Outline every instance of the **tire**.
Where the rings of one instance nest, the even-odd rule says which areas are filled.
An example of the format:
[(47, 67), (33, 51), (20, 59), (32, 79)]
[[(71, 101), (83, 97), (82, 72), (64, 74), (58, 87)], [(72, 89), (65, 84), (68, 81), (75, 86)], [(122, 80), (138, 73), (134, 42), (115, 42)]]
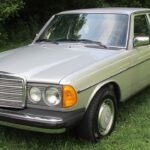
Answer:
[(77, 130), (79, 136), (84, 139), (92, 142), (96, 142), (100, 139), (104, 137), (109, 135), (113, 130), (115, 125), (116, 120), (117, 108), (117, 101), (114, 93), (111, 88), (108, 87), (104, 87), (97, 93), (91, 102), (88, 108), (82, 121)]

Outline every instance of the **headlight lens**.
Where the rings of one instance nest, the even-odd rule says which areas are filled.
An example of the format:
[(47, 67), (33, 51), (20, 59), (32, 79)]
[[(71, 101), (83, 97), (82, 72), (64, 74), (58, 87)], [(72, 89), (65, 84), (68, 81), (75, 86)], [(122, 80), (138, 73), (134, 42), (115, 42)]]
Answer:
[(60, 104), (61, 100), (61, 98), (60, 93), (58, 89), (53, 87), (50, 87), (46, 89), (45, 94), (45, 103), (49, 106), (55, 106)]
[(40, 101), (42, 97), (42, 93), (40, 89), (36, 87), (32, 87), (30, 90), (29, 94), (30, 94), (31, 101), (34, 103), (36, 103)]

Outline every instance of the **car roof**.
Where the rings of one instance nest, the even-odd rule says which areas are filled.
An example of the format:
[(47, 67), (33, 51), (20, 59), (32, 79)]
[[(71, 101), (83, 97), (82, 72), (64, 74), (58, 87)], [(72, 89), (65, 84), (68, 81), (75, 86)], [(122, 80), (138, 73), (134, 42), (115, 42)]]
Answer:
[(96, 8), (84, 9), (74, 10), (64, 11), (57, 14), (69, 14), (84, 13), (107, 13), (122, 14), (127, 14), (129, 15), (133, 13), (146, 12), (150, 12), (150, 9), (148, 8), (126, 8), (122, 7), (124, 8), (118, 7), (114, 7), (116, 8)]

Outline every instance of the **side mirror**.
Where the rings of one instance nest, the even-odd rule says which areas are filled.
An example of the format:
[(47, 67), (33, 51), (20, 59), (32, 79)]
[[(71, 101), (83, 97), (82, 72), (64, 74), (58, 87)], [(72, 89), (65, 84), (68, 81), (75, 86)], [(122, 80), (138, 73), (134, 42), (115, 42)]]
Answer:
[(148, 45), (150, 44), (150, 38), (147, 36), (137, 36), (139, 37), (135, 37), (133, 42), (133, 46), (136, 47)]

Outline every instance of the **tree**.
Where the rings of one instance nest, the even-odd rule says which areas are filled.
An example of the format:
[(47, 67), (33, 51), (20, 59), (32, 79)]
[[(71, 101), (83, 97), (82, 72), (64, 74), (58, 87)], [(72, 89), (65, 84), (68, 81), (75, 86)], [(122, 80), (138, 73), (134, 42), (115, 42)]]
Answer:
[(0, 45), (5, 44), (5, 42), (6, 42), (8, 38), (8, 34), (6, 32), (4, 28), (4, 25), (3, 25), (6, 19), (10, 18), (9, 17), (17, 15), (18, 11), (22, 8), (23, 8), (24, 4), (23, 0), (0, 0)]
[(23, 8), (24, 4), (23, 0), (0, 0), (0, 22), (3, 22), (4, 21), (11, 16), (12, 16), (16, 15), (18, 11), (22, 8)]

